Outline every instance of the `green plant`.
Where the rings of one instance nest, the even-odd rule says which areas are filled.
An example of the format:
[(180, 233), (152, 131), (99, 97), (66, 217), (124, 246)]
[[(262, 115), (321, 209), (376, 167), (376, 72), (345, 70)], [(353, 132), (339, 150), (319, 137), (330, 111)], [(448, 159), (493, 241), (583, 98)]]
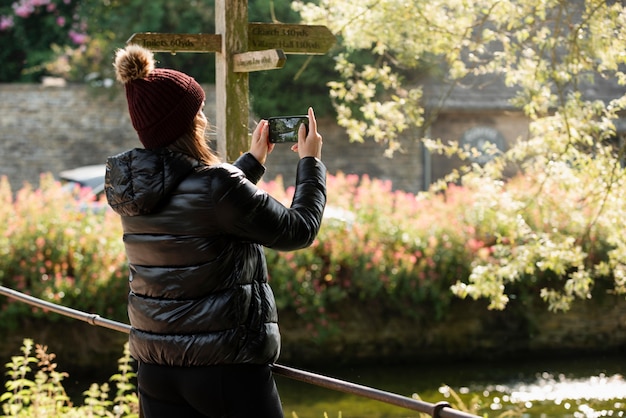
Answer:
[(84, 392), (85, 398), (83, 406), (78, 408), (78, 412), (86, 416), (138, 417), (138, 398), (135, 388), (134, 379), (136, 375), (133, 368), (128, 343), (124, 344), (124, 354), (118, 361), (118, 367), (119, 373), (113, 375), (109, 380), (115, 383), (116, 388), (115, 397), (110, 401), (110, 385), (106, 382), (102, 384), (92, 383), (87, 391)]
[[(3, 416), (12, 417), (64, 418), (94, 416), (119, 417), (138, 417), (138, 401), (133, 380), (135, 376), (132, 367), (128, 344), (125, 344), (123, 356), (118, 362), (119, 373), (112, 376), (110, 380), (115, 382), (116, 394), (113, 400), (109, 399), (110, 386), (107, 382), (100, 385), (94, 383), (85, 393), (84, 405), (74, 407), (63, 386), (63, 380), (68, 377), (68, 373), (56, 371), (55, 355), (47, 352), (47, 347), (34, 343), (29, 339), (25, 339), (21, 348), (22, 356), (13, 356), (11, 362), (6, 364), (9, 380), (5, 383), (6, 391), (0, 397), (2, 405)], [(35, 363), (39, 368), (33, 376), (33, 367)]]

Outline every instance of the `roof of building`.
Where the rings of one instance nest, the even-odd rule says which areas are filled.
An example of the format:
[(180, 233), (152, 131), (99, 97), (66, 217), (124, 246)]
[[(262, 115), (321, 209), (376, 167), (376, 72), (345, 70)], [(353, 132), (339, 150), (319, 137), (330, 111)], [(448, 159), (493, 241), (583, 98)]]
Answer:
[[(469, 77), (454, 85), (450, 83), (438, 82), (425, 82), (423, 86), (426, 102), (429, 107), (438, 107), (442, 110), (461, 110), (465, 111), (480, 110), (518, 110), (518, 108), (512, 105), (510, 100), (518, 89), (506, 87), (502, 77), (491, 75), (476, 77)], [(600, 100), (607, 103), (626, 94), (626, 86), (619, 85), (616, 79), (602, 77), (596, 74), (593, 81), (583, 83), (578, 90), (582, 92), (584, 98), (592, 100)]]

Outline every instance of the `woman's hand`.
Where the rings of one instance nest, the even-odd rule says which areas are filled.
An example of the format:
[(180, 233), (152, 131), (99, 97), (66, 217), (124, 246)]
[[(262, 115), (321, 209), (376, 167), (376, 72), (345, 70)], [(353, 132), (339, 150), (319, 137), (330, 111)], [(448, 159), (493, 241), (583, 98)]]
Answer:
[(306, 132), (306, 128), (303, 123), (298, 130), (298, 143), (293, 145), (291, 148), (294, 152), (298, 152), (300, 158), (309, 157), (315, 157), (321, 160), (322, 137), (317, 130), (317, 124), (313, 110), (310, 106), (308, 110), (308, 117), (309, 121), (308, 128), (308, 135)]
[(269, 126), (267, 120), (261, 120), (257, 125), (253, 133), (249, 152), (262, 164), (264, 165), (268, 154), (271, 153), (275, 145), (275, 144), (269, 142)]

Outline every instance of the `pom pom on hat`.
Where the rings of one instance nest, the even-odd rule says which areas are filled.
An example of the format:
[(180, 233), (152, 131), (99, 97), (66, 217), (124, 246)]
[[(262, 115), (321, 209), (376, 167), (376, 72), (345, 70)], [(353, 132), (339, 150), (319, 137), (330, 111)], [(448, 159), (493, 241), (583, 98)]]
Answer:
[(117, 80), (124, 84), (126, 93), (131, 121), (138, 134), (140, 140), (146, 149), (164, 147), (171, 144), (191, 129), (193, 121), (205, 100), (205, 94), (200, 85), (191, 77), (179, 71), (155, 68), (154, 56), (152, 52), (138, 45), (131, 45), (117, 51), (114, 64)]
[(134, 80), (146, 78), (155, 67), (154, 57), (152, 52), (137, 45), (132, 44), (127, 47), (128, 48), (117, 50), (115, 58), (115, 62), (114, 66), (116, 70), (116, 76), (117, 80), (124, 84)]

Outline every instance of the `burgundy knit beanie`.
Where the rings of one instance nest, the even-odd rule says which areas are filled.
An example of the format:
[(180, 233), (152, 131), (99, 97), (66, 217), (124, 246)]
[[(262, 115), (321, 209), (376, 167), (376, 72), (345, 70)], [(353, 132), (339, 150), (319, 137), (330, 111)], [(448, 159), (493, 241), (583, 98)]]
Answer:
[(154, 67), (154, 58), (152, 52), (138, 45), (130, 45), (125, 48), (117, 51), (114, 65), (116, 72), (117, 79), (125, 85), (126, 94), (130, 116), (133, 126), (137, 132), (140, 140), (146, 149), (164, 147), (173, 143), (190, 129), (193, 121), (205, 100), (205, 94), (200, 85), (191, 77), (181, 72), (169, 69), (158, 69)]

